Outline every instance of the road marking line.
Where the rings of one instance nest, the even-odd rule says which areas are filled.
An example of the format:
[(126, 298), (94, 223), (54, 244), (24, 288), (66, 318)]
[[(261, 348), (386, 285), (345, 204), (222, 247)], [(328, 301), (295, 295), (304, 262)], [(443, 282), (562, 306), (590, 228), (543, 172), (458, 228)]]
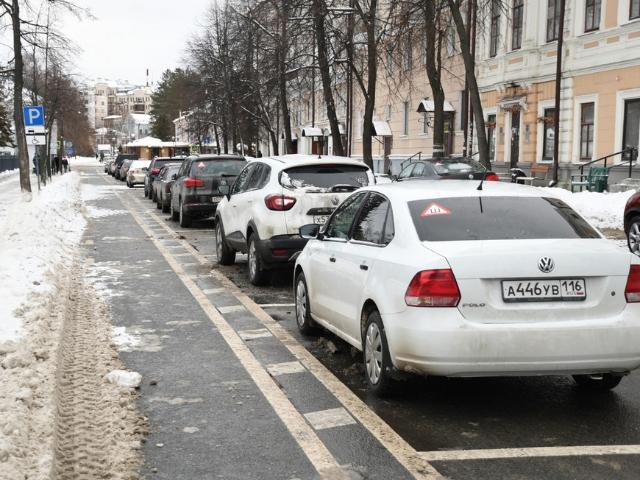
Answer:
[(229, 306), (217, 307), (219, 312), (223, 314), (236, 312), (245, 311), (246, 311), (245, 307), (242, 305), (233, 305)]
[[(193, 280), (187, 275), (169, 251), (158, 241), (151, 239), (158, 250), (199, 304), (250, 376), (304, 453), (322, 478), (333, 478), (348, 479), (347, 474), (341, 469), (336, 460), (302, 416), (245, 344), (238, 334), (210, 302), (206, 296)], [(149, 228), (142, 224), (138, 214), (129, 209), (131, 215), (144, 231)], [(121, 199), (124, 206), (128, 208), (127, 204)]]
[(281, 304), (257, 304), (262, 308), (267, 308), (286, 307), (295, 307), (295, 304), (293, 303), (285, 303)]
[(274, 336), (265, 328), (263, 329), (247, 330), (239, 331), (237, 332), (241, 339), (246, 341), (261, 338), (265, 338)]
[(640, 454), (640, 445), (605, 445), (601, 446), (582, 446), (548, 447), (512, 448), (496, 449), (459, 450), (445, 451), (431, 451), (418, 453), (422, 458), (430, 462), (441, 461), (478, 460), (519, 458), (550, 457), (587, 456), (618, 455), (633, 455)]
[[(211, 275), (223, 285), (252, 313), (268, 328), (271, 332), (327, 389), (347, 410), (354, 417), (372, 434), (407, 471), (416, 478), (427, 480), (441, 479), (442, 477), (432, 465), (418, 454), (415, 449), (385, 422), (289, 333), (285, 328), (280, 325), (265, 311), (238, 288), (233, 282), (220, 272), (212, 270)], [(207, 263), (206, 259), (192, 245), (181, 239), (185, 249), (189, 252), (203, 264)], [(160, 223), (170, 233), (174, 231), (169, 226)], [(150, 212), (150, 216), (158, 221), (157, 213)]]
[(296, 360), (292, 362), (285, 362), (267, 365), (267, 370), (272, 376), (276, 376), (289, 374), (302, 373), (307, 371), (302, 364)]
[(211, 289), (203, 289), (203, 294), (204, 292), (207, 296), (208, 295), (223, 293), (227, 290), (223, 288), (213, 288)]
[(344, 408), (341, 407), (337, 408), (313, 412), (311, 412), (303, 415), (309, 422), (315, 430), (322, 430), (337, 427), (356, 424), (358, 424)]

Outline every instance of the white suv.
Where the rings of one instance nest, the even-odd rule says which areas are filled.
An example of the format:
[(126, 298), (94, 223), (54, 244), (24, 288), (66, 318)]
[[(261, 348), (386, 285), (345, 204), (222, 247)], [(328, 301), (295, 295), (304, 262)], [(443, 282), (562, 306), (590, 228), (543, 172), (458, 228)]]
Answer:
[(236, 251), (248, 253), (249, 279), (255, 285), (264, 284), (269, 278), (270, 270), (293, 265), (293, 254), (302, 250), (307, 241), (299, 235), (299, 227), (310, 223), (323, 224), (337, 206), (353, 191), (374, 182), (373, 173), (360, 161), (344, 157), (320, 157), (313, 155), (288, 155), (257, 159), (250, 162), (241, 172), (229, 192), (218, 205), (216, 216), (216, 250), (218, 263), (225, 265), (234, 264)]

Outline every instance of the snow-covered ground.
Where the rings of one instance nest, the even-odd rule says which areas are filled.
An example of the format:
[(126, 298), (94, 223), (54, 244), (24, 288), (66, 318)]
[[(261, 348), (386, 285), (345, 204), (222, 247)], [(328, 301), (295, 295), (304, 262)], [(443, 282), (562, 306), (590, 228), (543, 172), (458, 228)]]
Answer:
[(616, 193), (600, 193), (587, 191), (572, 193), (570, 191), (558, 188), (544, 188), (558, 198), (564, 201), (590, 222), (600, 229), (606, 228), (615, 229), (623, 229), (623, 223), (624, 209), (628, 199), (636, 192), (632, 191)]
[(0, 194), (0, 203), (4, 206), (0, 210), (0, 299), (0, 342), (19, 340), (22, 328), (21, 318), (28, 307), (27, 302), (31, 295), (52, 294), (55, 289), (56, 277), (69, 262), (75, 251), (85, 228), (86, 222), (81, 212), (82, 204), (80, 193), (80, 177), (75, 171), (61, 176), (54, 176), (53, 182), (45, 187), (39, 193), (35, 187), (30, 203), (24, 200), (20, 191), (17, 176), (14, 182), (7, 183)]

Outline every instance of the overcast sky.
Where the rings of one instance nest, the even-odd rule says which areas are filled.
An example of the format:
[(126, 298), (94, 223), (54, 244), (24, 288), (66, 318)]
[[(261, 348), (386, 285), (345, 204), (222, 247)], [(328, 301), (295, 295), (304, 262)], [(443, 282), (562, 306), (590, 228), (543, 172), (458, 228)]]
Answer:
[(101, 78), (129, 80), (131, 83), (142, 84), (146, 81), (146, 69), (149, 68), (152, 81), (158, 80), (165, 69), (182, 65), (186, 43), (193, 33), (200, 29), (206, 11), (212, 0), (76, 0), (78, 4), (85, 6), (90, 9), (95, 19), (80, 22), (67, 14), (60, 22), (64, 34), (81, 48), (82, 52), (75, 60), (75, 72), (89, 78)]

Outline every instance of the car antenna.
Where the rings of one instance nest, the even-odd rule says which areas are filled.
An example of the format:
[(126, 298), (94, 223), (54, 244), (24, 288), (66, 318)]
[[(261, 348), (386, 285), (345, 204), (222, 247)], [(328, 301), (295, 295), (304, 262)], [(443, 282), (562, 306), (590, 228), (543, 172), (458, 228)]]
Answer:
[(483, 184), (487, 176), (489, 171), (485, 167), (485, 171), (482, 179), (480, 183), (477, 188), (478, 191), (482, 191), (483, 189)]

